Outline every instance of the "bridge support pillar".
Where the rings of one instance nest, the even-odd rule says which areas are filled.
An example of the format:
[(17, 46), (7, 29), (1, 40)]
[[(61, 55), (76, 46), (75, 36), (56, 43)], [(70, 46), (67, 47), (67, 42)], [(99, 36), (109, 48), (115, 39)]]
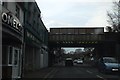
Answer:
[(59, 63), (61, 58), (60, 59), (61, 55), (61, 47), (58, 47), (56, 48), (53, 47), (49, 49), (49, 66), (51, 66), (57, 63)]

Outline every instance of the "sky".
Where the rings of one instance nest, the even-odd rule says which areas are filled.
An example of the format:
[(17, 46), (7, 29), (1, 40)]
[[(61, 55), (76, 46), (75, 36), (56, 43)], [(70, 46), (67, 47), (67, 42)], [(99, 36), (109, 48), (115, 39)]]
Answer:
[(117, 0), (36, 0), (37, 3), (41, 11), (41, 14), (43, 22), (48, 30), (50, 29), (48, 28), (59, 27), (89, 27), (93, 26), (98, 27), (104, 27), (109, 25), (107, 21), (108, 17), (107, 16), (107, 11), (111, 11), (112, 9), (113, 3), (111, 2), (115, 1), (119, 1)]
[[(97, 27), (102, 27), (109, 26), (108, 21), (107, 23), (108, 18), (107, 15), (107, 11), (112, 11), (113, 5), (113, 1), (119, 1), (117, 0), (36, 0), (37, 3), (41, 11), (41, 14), (42, 20), (48, 30), (50, 29), (48, 28), (59, 27), (94, 27), (92, 26)], [(65, 48), (66, 52), (74, 51), (77, 48)]]
[(84, 47), (73, 47), (75, 48), (71, 47), (63, 47), (61, 48), (65, 49), (66, 53), (73, 51), (75, 52), (76, 49), (82, 49), (83, 51)]

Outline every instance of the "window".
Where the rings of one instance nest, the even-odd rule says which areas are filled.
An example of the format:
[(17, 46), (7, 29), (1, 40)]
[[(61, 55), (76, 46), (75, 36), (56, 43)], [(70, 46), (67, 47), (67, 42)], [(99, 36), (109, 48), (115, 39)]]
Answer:
[(16, 14), (15, 14), (18, 19), (20, 19), (20, 7), (19, 9), (18, 5), (16, 5)]
[(9, 45), (8, 52), (8, 65), (12, 65), (12, 58), (13, 48), (10, 46)]
[(19, 55), (18, 50), (15, 50), (14, 57), (14, 65), (17, 65), (18, 63), (18, 53)]
[(3, 2), (2, 4), (6, 9), (7, 7), (7, 2)]
[(0, 1), (0, 4), (2, 4), (2, 1)]
[(26, 16), (27, 15), (28, 22), (31, 26), (31, 21), (32, 19), (31, 18), (32, 14), (30, 10), (29, 12), (27, 12)]

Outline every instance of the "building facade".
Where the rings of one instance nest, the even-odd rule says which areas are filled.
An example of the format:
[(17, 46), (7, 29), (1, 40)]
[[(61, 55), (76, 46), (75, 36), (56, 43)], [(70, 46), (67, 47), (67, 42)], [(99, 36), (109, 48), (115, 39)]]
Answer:
[(36, 2), (2, 2), (2, 12), (1, 17), (2, 23), (1, 21), (0, 25), (2, 25), (2, 29), (0, 29), (2, 33), (2, 78), (19, 78), (24, 77), (24, 75), (26, 72), (38, 70), (40, 69), (48, 66), (48, 32), (41, 18), (41, 12)]
[(25, 5), (25, 13), (24, 20), (25, 18), (24, 23), (25, 23), (24, 34), (24, 50), (23, 65), (23, 69), (24, 73), (31, 71), (39, 70), (40, 69), (44, 67), (47, 67), (48, 65), (48, 53), (47, 49), (48, 50), (47, 46), (48, 42), (47, 44), (48, 40), (48, 32), (41, 19), (41, 12), (36, 2), (26, 2)]
[(21, 73), (22, 65), (21, 67), (22, 61), (22, 56), (23, 40), (23, 32), (24, 18), (23, 3), (7, 2), (2, 2), (2, 12), (1, 16), (2, 22), (2, 78), (17, 78), (21, 77)]

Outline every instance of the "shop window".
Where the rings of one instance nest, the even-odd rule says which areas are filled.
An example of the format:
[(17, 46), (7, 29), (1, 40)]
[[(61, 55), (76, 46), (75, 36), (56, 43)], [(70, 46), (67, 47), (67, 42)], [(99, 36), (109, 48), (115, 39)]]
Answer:
[(17, 65), (18, 63), (18, 50), (15, 50), (14, 57), (14, 65)]
[(12, 48), (14, 47), (9, 46), (8, 49), (8, 65), (17, 65), (18, 64), (18, 60), (19, 56), (18, 57), (19, 53), (19, 50), (17, 49)]
[(8, 48), (9, 48), (8, 51), (9, 49), (8, 54), (8, 65), (12, 65), (12, 57), (13, 49), (10, 45)]
[[(2, 64), (5, 65), (9, 62), (7, 62), (8, 58), (7, 60), (8, 54), (8, 47), (5, 45), (3, 45), (2, 48)], [(4, 59), (3, 60), (3, 58), (4, 58)]]

